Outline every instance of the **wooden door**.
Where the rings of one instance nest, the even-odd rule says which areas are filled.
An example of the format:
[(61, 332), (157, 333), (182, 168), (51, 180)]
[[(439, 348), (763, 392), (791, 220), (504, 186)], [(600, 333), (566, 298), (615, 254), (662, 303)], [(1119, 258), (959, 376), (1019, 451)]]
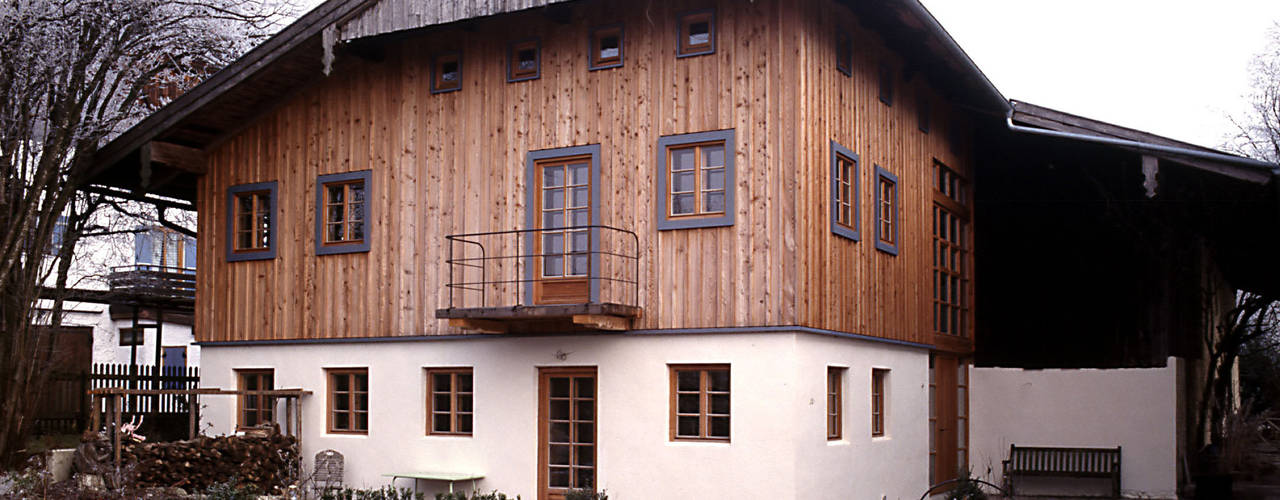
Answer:
[(968, 468), (968, 362), (953, 355), (933, 354), (930, 358), (930, 416), (930, 485), (959, 477), (960, 472)]
[(570, 368), (540, 368), (538, 425), (539, 439), (538, 500), (563, 500), (565, 492), (570, 488), (594, 488), (596, 484), (596, 413), (596, 367), (574, 367)]
[(534, 304), (556, 304), (585, 303), (589, 301), (590, 247), (591, 200), (591, 156), (579, 156), (546, 160), (537, 163), (535, 168), (536, 200), (539, 210), (534, 229), (543, 230), (535, 233), (535, 253), (540, 255), (536, 267), (534, 293)]

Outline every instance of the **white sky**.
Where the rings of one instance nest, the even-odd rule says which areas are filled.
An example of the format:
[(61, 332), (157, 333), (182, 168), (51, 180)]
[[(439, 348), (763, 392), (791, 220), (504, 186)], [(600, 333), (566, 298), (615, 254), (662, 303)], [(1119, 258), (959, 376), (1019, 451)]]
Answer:
[(1280, 19), (1280, 0), (920, 0), (1008, 99), (1020, 100), (1213, 148), (1221, 145), (1232, 130), (1226, 114), (1240, 114), (1249, 88), (1248, 63), (1266, 47), (1268, 30)]

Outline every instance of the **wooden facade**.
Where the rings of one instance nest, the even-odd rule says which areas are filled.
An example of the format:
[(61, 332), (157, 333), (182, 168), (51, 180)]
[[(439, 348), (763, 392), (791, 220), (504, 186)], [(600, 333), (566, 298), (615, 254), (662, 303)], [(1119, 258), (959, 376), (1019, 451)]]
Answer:
[[(840, 4), (831, 1), (661, 2), (657, 4), (570, 3), (565, 17), (535, 10), (352, 42), (378, 49), (340, 52), (330, 75), (304, 87), (208, 152), (209, 169), (199, 182), (200, 240), (196, 336), (202, 342), (462, 334), (434, 313), (448, 304), (447, 235), (526, 228), (526, 156), (531, 151), (600, 144), (599, 219), (602, 224), (632, 231), (639, 237), (639, 329), (781, 326), (803, 326), (924, 344), (935, 344), (931, 325), (931, 217), (935, 160), (966, 176), (972, 167), (967, 137), (949, 127), (967, 129), (965, 117)], [(733, 226), (659, 231), (655, 222), (657, 143), (661, 136), (732, 129), (734, 134)], [(315, 255), (316, 182), (319, 175), (370, 170), (369, 252)], [(275, 259), (226, 262), (227, 192), (234, 185), (278, 181)], [(840, 238), (829, 230), (831, 140), (858, 154), (860, 242)], [(871, 232), (876, 164), (899, 177), (900, 237), (898, 256), (876, 250)], [(679, 14), (715, 7), (715, 53), (676, 58)], [(625, 32), (624, 65), (617, 68), (589, 71), (588, 39), (593, 28), (621, 23)], [(507, 56), (510, 41), (539, 39), (540, 78), (509, 84)], [(462, 90), (431, 93), (433, 54), (460, 53)], [(849, 33), (854, 51), (850, 77), (836, 70), (835, 47), (838, 32)], [(892, 68), (895, 99), (888, 106), (878, 99), (879, 66)], [(925, 133), (916, 124), (921, 95), (929, 104), (932, 127)], [(512, 285), (499, 285), (484, 293), (506, 294)]]

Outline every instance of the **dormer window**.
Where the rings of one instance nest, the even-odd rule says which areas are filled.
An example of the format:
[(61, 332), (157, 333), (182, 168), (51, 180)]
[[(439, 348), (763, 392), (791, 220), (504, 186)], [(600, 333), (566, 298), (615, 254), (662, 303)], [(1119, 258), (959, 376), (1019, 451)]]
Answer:
[(592, 30), (589, 42), (591, 58), (589, 66), (589, 70), (605, 69), (623, 66), (623, 29), (621, 25), (613, 25), (596, 28)]
[(680, 18), (680, 24), (678, 52), (678, 57), (685, 57), (715, 53), (715, 18), (713, 10), (704, 10), (684, 14)]
[(538, 39), (513, 42), (509, 47), (508, 58), (508, 82), (513, 82), (537, 79), (540, 75), (540, 49)]
[(432, 70), (432, 85), (431, 89), (432, 93), (439, 93), (459, 90), (461, 87), (462, 73), (461, 58), (458, 52), (437, 55), (434, 59)]

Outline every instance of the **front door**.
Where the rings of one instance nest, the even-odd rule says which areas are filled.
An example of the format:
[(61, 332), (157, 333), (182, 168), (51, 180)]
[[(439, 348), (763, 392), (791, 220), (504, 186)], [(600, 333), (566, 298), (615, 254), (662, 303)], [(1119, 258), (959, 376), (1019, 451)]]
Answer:
[(930, 485), (956, 478), (968, 466), (968, 362), (956, 356), (938, 353), (930, 356)]
[(534, 300), (536, 304), (588, 303), (590, 265), (589, 250), (590, 232), (587, 227), (591, 222), (591, 156), (577, 156), (544, 160), (537, 163), (535, 168), (536, 202), (539, 209), (535, 222), (535, 254), (542, 255), (536, 269), (537, 279), (534, 284)]
[(539, 439), (538, 500), (562, 500), (566, 491), (571, 488), (594, 488), (596, 484), (596, 371), (596, 367), (573, 367), (569, 368), (540, 368), (538, 425)]
[[(187, 359), (186, 358), (187, 352), (185, 346), (165, 346), (162, 352), (162, 376), (182, 376), (186, 374)], [(181, 388), (178, 383), (173, 381), (168, 381), (164, 383), (164, 389)]]

